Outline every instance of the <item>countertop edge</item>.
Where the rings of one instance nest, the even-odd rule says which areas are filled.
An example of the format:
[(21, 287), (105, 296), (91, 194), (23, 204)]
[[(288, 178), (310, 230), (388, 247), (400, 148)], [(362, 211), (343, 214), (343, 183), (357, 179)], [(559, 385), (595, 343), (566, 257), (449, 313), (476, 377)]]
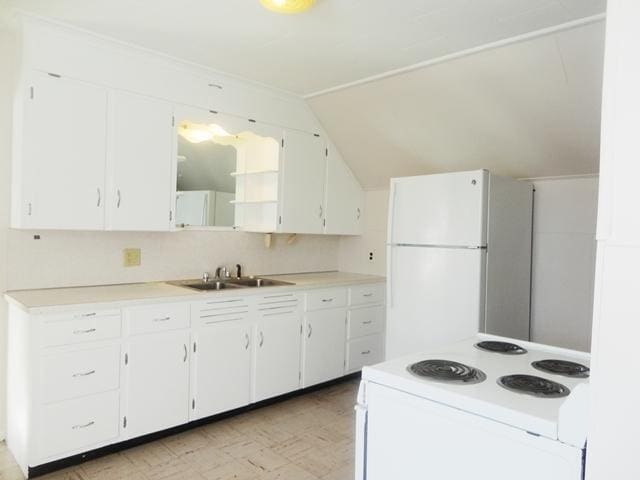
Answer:
[[(13, 295), (31, 291), (36, 292), (48, 291), (54, 294), (55, 290), (69, 290), (87, 288), (99, 288), (104, 286), (78, 287), (68, 287), (62, 288), (6, 291), (4, 295), (5, 300), (11, 305), (30, 315), (52, 314), (89, 309), (123, 308), (161, 303), (171, 303), (203, 301), (213, 298), (233, 296), (252, 296), (259, 295), (266, 291), (270, 292), (289, 291), (300, 291), (356, 285), (361, 285), (377, 283), (386, 283), (386, 277), (362, 274), (355, 274), (348, 272), (333, 272), (339, 274), (353, 275), (355, 278), (341, 279), (314, 280), (307, 283), (298, 283), (294, 285), (274, 286), (258, 288), (246, 288), (235, 290), (199, 292), (190, 290), (184, 287), (174, 287), (185, 291), (179, 295), (152, 295), (136, 298), (104, 301), (100, 300), (81, 302), (59, 303), (43, 305), (33, 305), (25, 304)], [(108, 285), (103, 287), (123, 287), (137, 285), (148, 285), (151, 289), (155, 285), (164, 287), (166, 282), (148, 282), (140, 284), (130, 284)], [(265, 275), (261, 278), (280, 279), (287, 276), (313, 276), (314, 274), (301, 274)], [(325, 275), (332, 272), (321, 272)]]

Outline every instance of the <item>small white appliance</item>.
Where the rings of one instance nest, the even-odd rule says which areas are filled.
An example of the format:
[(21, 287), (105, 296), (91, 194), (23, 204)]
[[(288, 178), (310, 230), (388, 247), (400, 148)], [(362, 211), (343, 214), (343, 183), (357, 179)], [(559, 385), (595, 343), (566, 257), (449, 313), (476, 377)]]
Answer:
[(525, 340), (529, 340), (531, 249), (533, 184), (494, 175), (485, 170), (397, 178), (391, 179), (387, 250), (387, 276), (388, 282), (386, 358), (392, 358), (462, 339), (479, 332), (483, 332)]
[(356, 448), (356, 480), (422, 480), (427, 478), (441, 480), (481, 479), (502, 480), (582, 480), (584, 472), (588, 418), (589, 354), (494, 336), (479, 334), (471, 338), (425, 352), (407, 356), (364, 369), (358, 397)]

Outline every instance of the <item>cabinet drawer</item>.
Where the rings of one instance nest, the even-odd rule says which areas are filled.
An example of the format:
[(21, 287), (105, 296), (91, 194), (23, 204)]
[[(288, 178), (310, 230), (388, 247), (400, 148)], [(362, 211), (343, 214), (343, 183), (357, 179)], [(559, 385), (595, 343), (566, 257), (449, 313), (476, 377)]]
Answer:
[(133, 335), (179, 329), (188, 328), (190, 324), (190, 305), (187, 303), (177, 303), (173, 304), (163, 304), (140, 307), (127, 308), (124, 312), (128, 334)]
[(362, 285), (354, 286), (349, 288), (349, 303), (351, 306), (380, 303), (384, 303), (385, 291), (385, 284), (381, 283), (377, 283), (375, 284)]
[(119, 387), (120, 359), (120, 345), (114, 345), (105, 348), (86, 350), (43, 356), (41, 376), (43, 388), (43, 398), (45, 403), (59, 401), (116, 389)]
[(364, 366), (378, 363), (383, 360), (383, 335), (379, 334), (352, 340), (347, 343), (347, 374), (359, 370)]
[(88, 450), (102, 443), (117, 438), (119, 434), (119, 394), (116, 390), (105, 393), (68, 401), (50, 404), (42, 408), (42, 417), (38, 431), (39, 458), (43, 460), (58, 455), (79, 450)]
[(348, 312), (348, 339), (353, 339), (378, 333), (382, 333), (384, 323), (385, 307), (381, 306), (376, 306), (374, 307), (369, 307), (353, 309)]
[(347, 305), (347, 293), (346, 288), (338, 288), (334, 289), (318, 290), (306, 293), (306, 311), (328, 308), (342, 307)]
[(120, 337), (121, 333), (121, 315), (119, 310), (115, 310), (104, 312), (87, 312), (74, 315), (46, 317), (43, 323), (43, 330), (42, 343), (44, 347), (53, 346), (68, 345), (86, 342), (111, 339)]

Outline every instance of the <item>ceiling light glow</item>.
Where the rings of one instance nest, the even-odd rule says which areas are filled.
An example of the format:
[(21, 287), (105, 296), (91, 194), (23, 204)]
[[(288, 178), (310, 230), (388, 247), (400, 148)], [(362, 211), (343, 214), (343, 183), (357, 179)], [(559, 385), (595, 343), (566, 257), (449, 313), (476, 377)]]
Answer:
[(277, 13), (294, 14), (303, 12), (309, 9), (315, 4), (315, 0), (260, 0), (260, 3), (266, 8)]

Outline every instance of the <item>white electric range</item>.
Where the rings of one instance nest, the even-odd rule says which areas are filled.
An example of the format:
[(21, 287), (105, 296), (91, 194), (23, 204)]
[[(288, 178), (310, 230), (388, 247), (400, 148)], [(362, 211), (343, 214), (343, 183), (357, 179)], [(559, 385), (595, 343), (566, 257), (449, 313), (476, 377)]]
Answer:
[(357, 405), (356, 480), (426, 479), (457, 480), (472, 478), (498, 480), (581, 480), (584, 475), (588, 418), (589, 354), (527, 342), (480, 334), (469, 339), (443, 347), (389, 361), (363, 370)]

